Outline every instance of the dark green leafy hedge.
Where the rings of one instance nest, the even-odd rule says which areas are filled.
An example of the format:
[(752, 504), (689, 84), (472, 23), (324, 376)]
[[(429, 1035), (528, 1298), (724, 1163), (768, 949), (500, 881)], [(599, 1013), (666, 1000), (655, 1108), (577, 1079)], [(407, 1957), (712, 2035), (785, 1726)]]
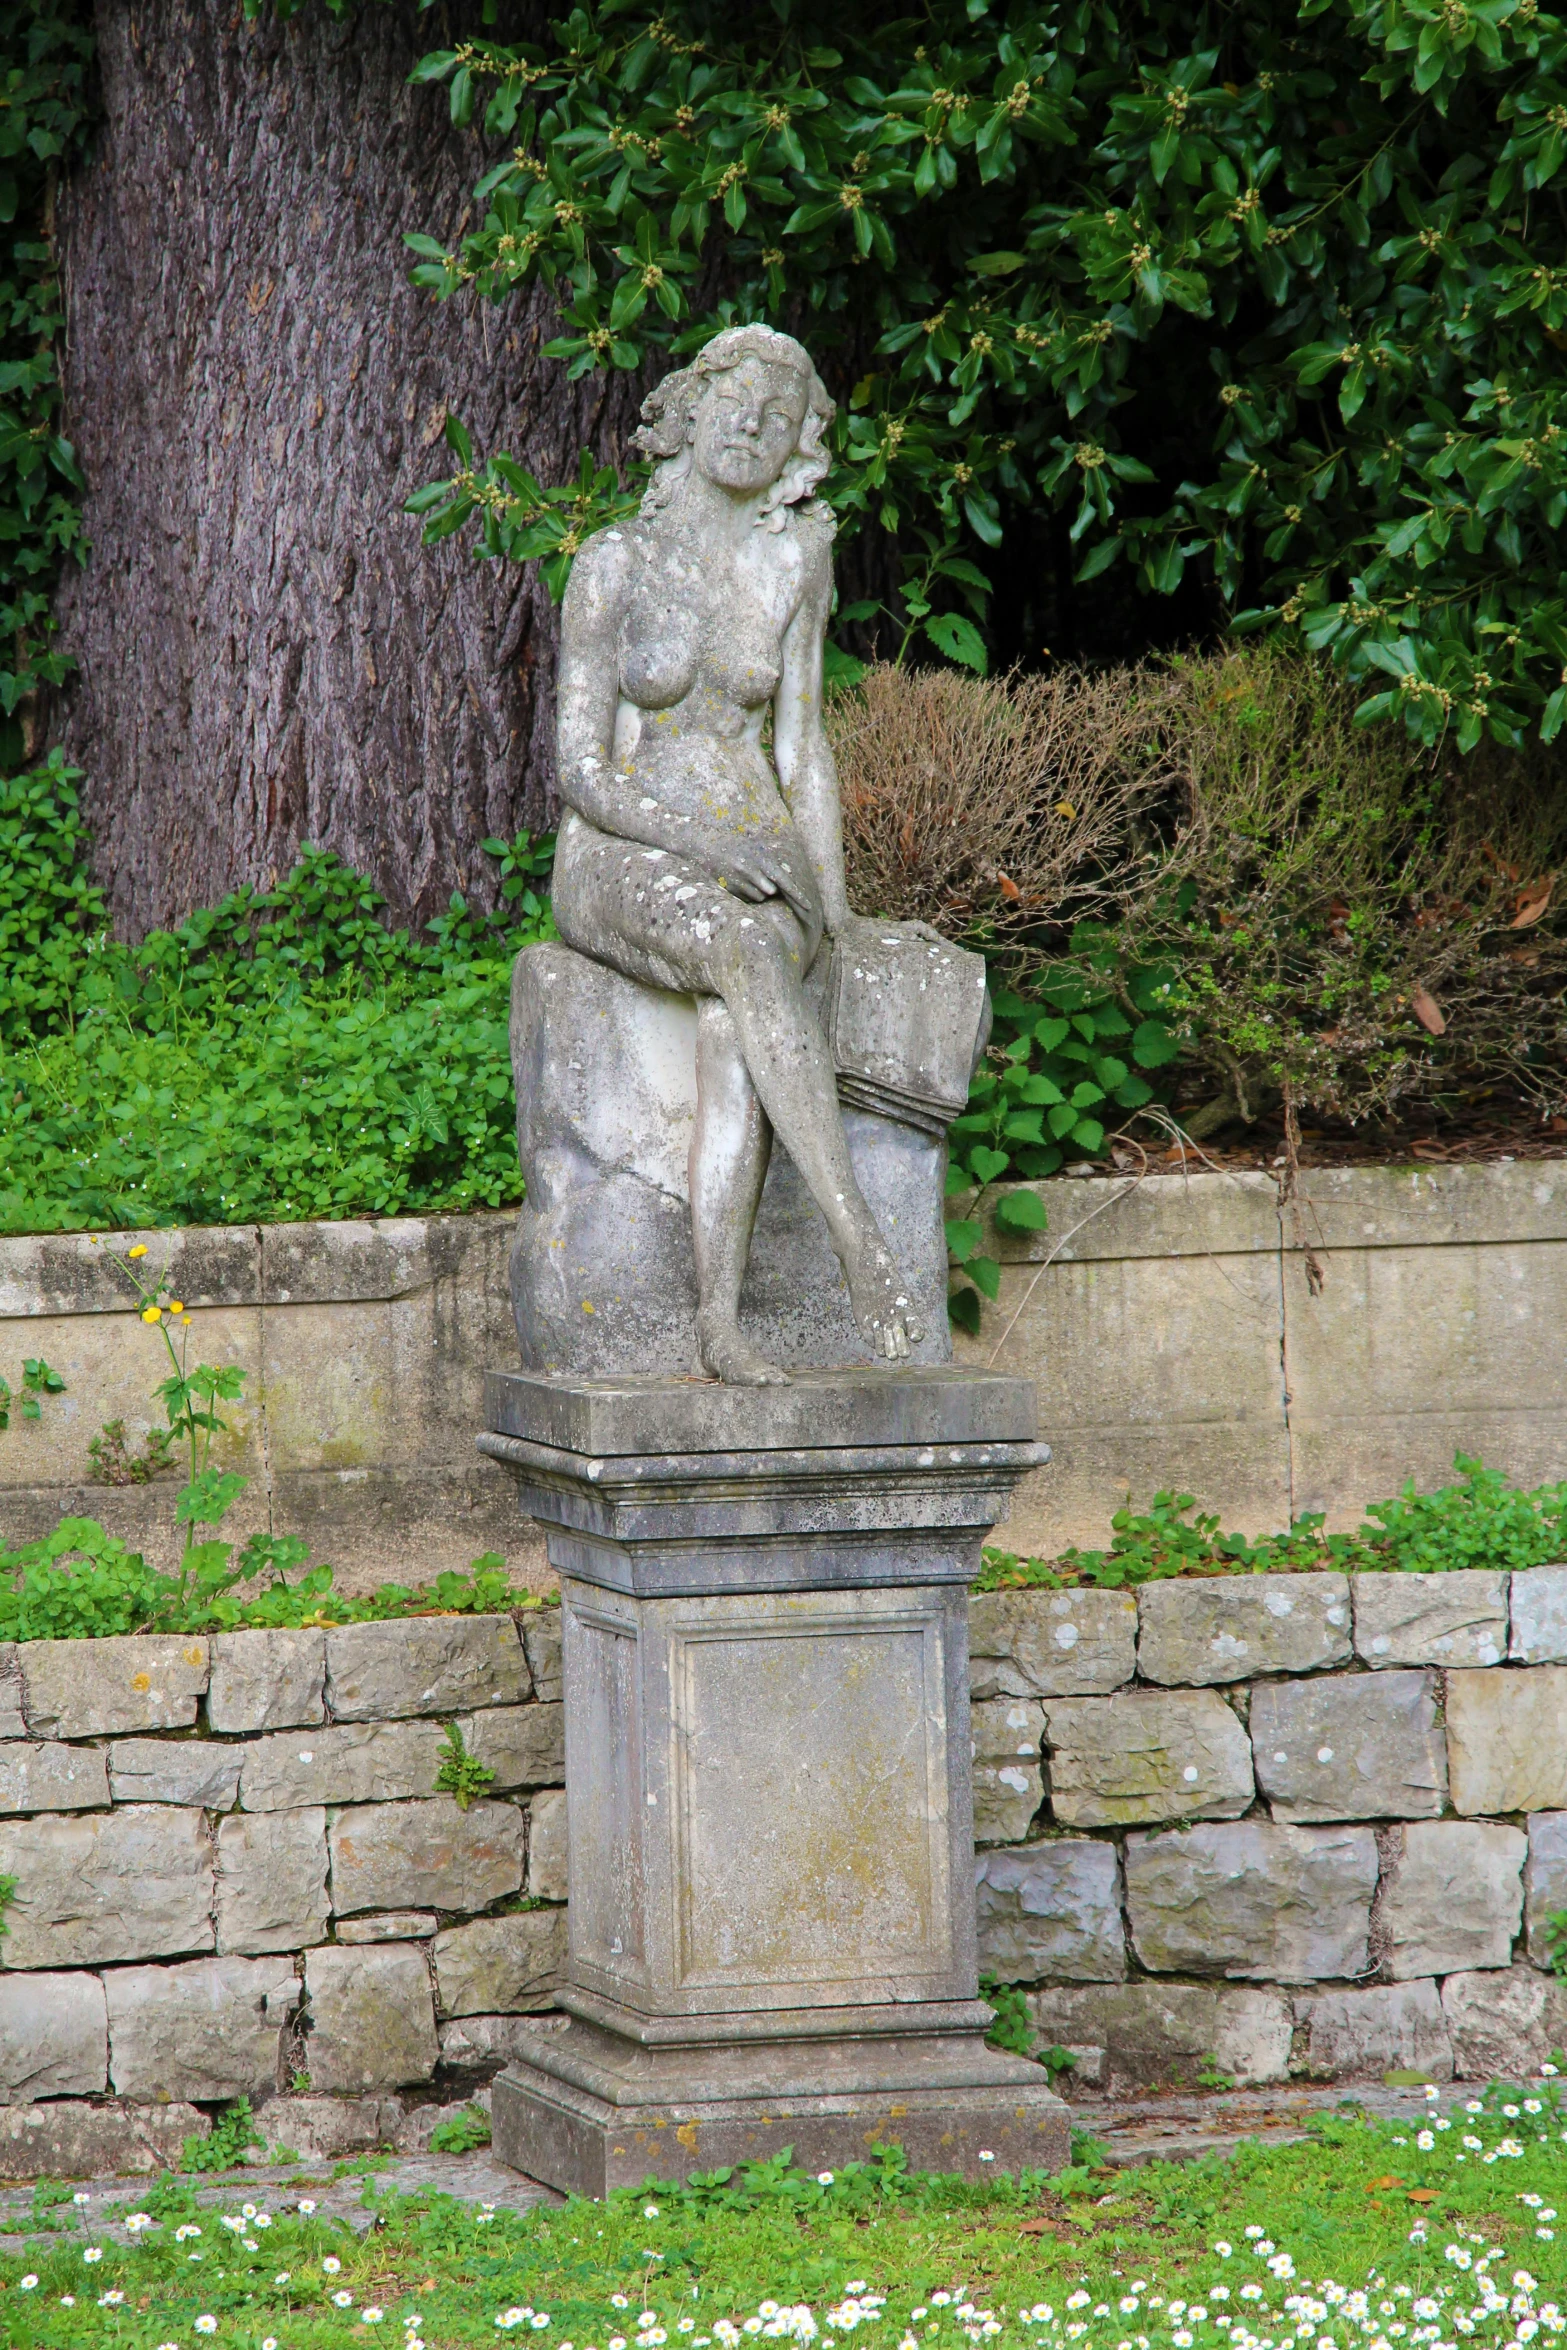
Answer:
[(32, 0), (0, 6), (0, 766), (16, 766), (25, 750), (18, 706), (41, 685), (60, 683), (69, 665), (53, 646), (49, 598), (62, 559), (83, 555), (79, 505), (81, 477), (72, 447), (60, 432), (60, 388), (54, 341), (64, 322), (47, 226), (52, 174), (84, 146), (89, 124), (86, 89), (92, 33), (73, 8)]
[[(664, 367), (734, 320), (766, 318), (803, 334), (842, 399), (829, 497), (846, 520), (896, 532), (905, 572), (896, 628), (920, 627), (949, 658), (984, 665), (980, 632), (1004, 542), (1039, 549), (1048, 516), (1069, 520), (1080, 582), (1121, 565), (1148, 591), (1171, 594), (1192, 566), (1234, 625), (1298, 630), (1367, 688), (1361, 714), (1399, 719), (1424, 741), (1552, 735), (1567, 717), (1567, 622), (1559, 544), (1567, 503), (1567, 19), (1528, 0), (1144, 0), (933, 0), (915, 16), (789, 0), (736, 12), (694, 0), (582, 0), (540, 46), (464, 38), (424, 59), (414, 78), (446, 85), (454, 122), (479, 122), (506, 150), (478, 179), (473, 224), (415, 238), (416, 280), (443, 297), (469, 286), (496, 300), (541, 277), (563, 307), (553, 351), (572, 369)], [(432, 529), (477, 520), (483, 552), (554, 553), (585, 530), (499, 458), (479, 466), (463, 460)]]

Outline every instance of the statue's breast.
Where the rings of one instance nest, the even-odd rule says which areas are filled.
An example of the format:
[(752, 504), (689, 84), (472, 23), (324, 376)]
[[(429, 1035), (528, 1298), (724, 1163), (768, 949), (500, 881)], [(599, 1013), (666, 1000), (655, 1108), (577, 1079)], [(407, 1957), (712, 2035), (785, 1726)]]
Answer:
[(687, 605), (684, 609), (671, 598), (644, 594), (633, 601), (622, 624), (618, 649), (620, 687), (625, 698), (643, 710), (665, 709), (683, 700), (696, 682), (699, 667), (700, 615)]
[(722, 564), (713, 575), (694, 579), (683, 566), (681, 577), (647, 579), (628, 607), (621, 627), (618, 650), (621, 691), (625, 698), (646, 711), (671, 708), (699, 688), (715, 702), (744, 710), (759, 708), (775, 694), (781, 673), (781, 624), (743, 580)]

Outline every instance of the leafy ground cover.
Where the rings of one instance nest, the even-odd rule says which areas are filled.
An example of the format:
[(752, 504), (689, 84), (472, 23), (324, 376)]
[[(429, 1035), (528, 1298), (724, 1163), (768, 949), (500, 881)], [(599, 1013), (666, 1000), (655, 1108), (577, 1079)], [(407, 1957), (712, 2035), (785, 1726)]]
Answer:
[(1350, 1534), (1329, 1534), (1321, 1513), (1302, 1516), (1288, 1531), (1254, 1539), (1224, 1531), (1217, 1514), (1199, 1512), (1194, 1495), (1161, 1490), (1146, 1513), (1125, 1508), (1113, 1514), (1111, 1546), (1104, 1550), (1070, 1547), (1054, 1559), (1026, 1558), (988, 1546), (976, 1589), (1099, 1587), (1120, 1588), (1176, 1576), (1214, 1576), (1323, 1570), (1431, 1572), (1467, 1569), (1518, 1570), (1567, 1559), (1567, 1482), (1523, 1491), (1473, 1457), (1456, 1454), (1457, 1481), (1430, 1493), (1419, 1493), (1411, 1479), (1397, 1498), (1371, 1504), (1361, 1528)]
[(1459, 2350), (1460, 2341), (1524, 2346), (1564, 2330), (1556, 2207), (1567, 2186), (1567, 2142), (1553, 2085), (1491, 2090), (1420, 2128), (1331, 2114), (1296, 2147), (1239, 2146), (1232, 2157), (1114, 2174), (1081, 2142), (1073, 2169), (977, 2185), (905, 2174), (896, 2151), (815, 2178), (780, 2163), (521, 2214), (433, 2194), (379, 2197), (371, 2179), (367, 2233), (321, 2213), (308, 2175), (259, 2206), (240, 2177), (217, 2210), (198, 2201), (195, 2181), (169, 2176), (103, 2215), (88, 2240), (57, 2226), (66, 2190), (39, 2189), (30, 2241), (0, 2256), (0, 2342), (15, 2350), (314, 2350), (381, 2341), (409, 2350), (463, 2350), (521, 2331), (558, 2350), (744, 2350), (749, 2339), (826, 2343), (856, 2334), (870, 2350), (1025, 2350), (1286, 2350)]
[(351, 1596), (336, 1590), (331, 1564), (308, 1565), (308, 1547), (300, 1538), (254, 1534), (230, 1564), (228, 1544), (215, 1575), (162, 1573), (93, 1519), (66, 1518), (47, 1536), (12, 1549), (0, 1543), (0, 1639), (99, 1637), (141, 1632), (198, 1633), (244, 1628), (300, 1628), (438, 1614), (491, 1614), (551, 1603), (512, 1585), (500, 1555), (485, 1553), (464, 1573), (446, 1571), (418, 1588), (387, 1582), (366, 1596)]
[(243, 891), (132, 947), (109, 937), (107, 911), (87, 871), (75, 776), (60, 761), (0, 784), (0, 1233), (467, 1211), (521, 1200), (507, 1034), (507, 985), (517, 949), (554, 933), (542, 887), (552, 845), (492, 840), (502, 907), (495, 917), (474, 913), (459, 895), (422, 939), (384, 927), (380, 895), (331, 855), (311, 850), (276, 891)]

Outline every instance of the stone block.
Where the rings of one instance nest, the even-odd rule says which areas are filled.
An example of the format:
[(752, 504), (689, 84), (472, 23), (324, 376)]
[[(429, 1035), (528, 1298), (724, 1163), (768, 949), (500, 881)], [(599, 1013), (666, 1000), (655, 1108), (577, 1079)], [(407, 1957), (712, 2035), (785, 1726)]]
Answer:
[(1087, 1828), (1157, 1824), (1187, 1818), (1232, 1818), (1249, 1808), (1254, 1792), (1249, 1740), (1236, 1714), (1216, 1692), (1202, 1690), (1186, 1692), (1132, 1692), (1107, 1698), (1044, 1701), (1052, 1809), (1057, 1824)]
[(277, 2097), (268, 2102), (261, 2117), (269, 2143), (288, 2146), (306, 2161), (332, 2161), (392, 2144), (403, 2116), (403, 2101), (395, 2096), (323, 2096), (307, 2094)]
[(1371, 1906), (1378, 1875), (1376, 1840), (1370, 1828), (1295, 1828), (1253, 1819), (1234, 1823), (1196, 1823), (1176, 1833), (1131, 1835), (1126, 1850), (1127, 1907), (1133, 1944), (1142, 1965), (1155, 1972), (1223, 1973), (1232, 1978), (1292, 1982), (1357, 1975), (1366, 1969)]
[(28, 1734), (23, 1704), (23, 1684), (20, 1665), (20, 1645), (14, 1642), (2, 1642), (0, 1646), (0, 1740), (24, 1739)]
[(1567, 1663), (1567, 1564), (1552, 1564), (1513, 1571), (1510, 1582), (1510, 1620), (1509, 1659), (1526, 1664)]
[[(527, 947), (513, 966), (511, 1043), (525, 1199), (511, 1258), (511, 1289), (522, 1359), (530, 1367), (594, 1377), (627, 1371), (686, 1374), (697, 1369), (687, 1161), (695, 1110), (696, 1008), (692, 998), (636, 983), (559, 945)], [(754, 1232), (741, 1310), (742, 1326), (754, 1344), (787, 1368), (866, 1362), (869, 1350), (855, 1326), (824, 1222), (780, 1141), (772, 1150)], [(925, 1334), (913, 1350), (918, 1363), (950, 1360), (943, 1223), (944, 1136), (844, 1105), (844, 1136), (859, 1186), (900, 1267)], [(916, 991), (902, 1008), (918, 1015), (930, 1006)]]
[(195, 1805), (227, 1812), (236, 1802), (243, 1748), (216, 1740), (139, 1738), (116, 1741), (108, 1751), (110, 1781), (114, 1802)]
[(1044, 1795), (1040, 1750), (1044, 1715), (1037, 1700), (998, 1699), (976, 1703), (971, 1708), (973, 1771), (974, 1833), (977, 1843), (1016, 1841), (1025, 1836)]
[(1375, 1572), (1352, 1576), (1356, 1653), (1370, 1666), (1429, 1665), (1448, 1667), (1487, 1667), (1500, 1663), (1508, 1651), (1507, 1575), (1497, 1570), (1461, 1570), (1429, 1573)]
[(563, 1696), (562, 1651), (562, 1622), (559, 1605), (527, 1610), (522, 1619), (522, 1636), (536, 1700), (559, 1703)]
[(1490, 1815), (1550, 1810), (1567, 1806), (1567, 1667), (1537, 1666), (1504, 1671), (1450, 1671), (1447, 1677), (1447, 1741), (1453, 1806), (1459, 1813)]
[(462, 1811), (450, 1796), (438, 1796), (423, 1801), (355, 1806), (334, 1815), (328, 1829), (333, 1910), (340, 1915), (406, 1905), (461, 1912), (479, 1910), (521, 1889), (524, 1865), (525, 1816), (511, 1804), (481, 1801)]
[(210, 2118), (194, 2106), (177, 2102), (160, 2107), (108, 2105), (68, 2100), (0, 2108), (0, 2178), (21, 2180), (86, 2178), (161, 2173), (179, 2169), (185, 2137), (210, 2135)]
[(296, 1950), (324, 1939), (330, 1912), (327, 1890), (326, 1811), (318, 1805), (285, 1812), (229, 1815), (218, 1823), (216, 1895), (217, 1949), (222, 1953), (270, 1953)]
[(1139, 1591), (1138, 1671), (1143, 1680), (1165, 1685), (1203, 1685), (1237, 1682), (1263, 1673), (1306, 1672), (1348, 1661), (1351, 1652), (1348, 1578), (1331, 1572), (1155, 1581)]
[(1294, 2030), (1288, 2004), (1279, 1992), (1194, 1984), (1136, 1981), (1118, 1985), (1076, 1986), (1028, 1994), (1027, 2007), (1046, 2044), (1103, 2047), (1108, 2061), (1108, 2088), (1118, 2094), (1154, 2087), (1193, 2088), (1207, 2059), (1242, 2087), (1286, 2078)]
[(209, 1647), (205, 1637), (137, 1635), (88, 1640), (42, 1640), (23, 1643), (20, 1650), (26, 1719), (33, 1736), (78, 1738), (193, 1726), (198, 1698), (208, 1689)]
[(431, 1617), (344, 1626), (326, 1632), (327, 1698), (334, 1721), (345, 1722), (452, 1713), (472, 1707), (519, 1704), (531, 1696), (532, 1685), (525, 1651), (511, 1616)]
[(7, 1740), (0, 1744), (0, 1814), (68, 1810), (108, 1805), (109, 1791), (106, 1758), (100, 1750), (51, 1741)]
[(1530, 1814), (1527, 1820), (1528, 1854), (1524, 1875), (1526, 1948), (1530, 1962), (1542, 1970), (1553, 1971), (1553, 1945), (1548, 1931), (1551, 1917), (1567, 1911), (1567, 1810)]
[(162, 2103), (178, 2097), (194, 2102), (271, 2095), (277, 2089), (282, 2040), (301, 1997), (292, 1959), (225, 1956), (172, 1967), (115, 1967), (106, 1974), (111, 2083), (118, 2094), (140, 2102)]
[(1447, 1750), (1436, 1712), (1437, 1685), (1432, 1672), (1394, 1669), (1380, 1674), (1355, 1673), (1258, 1684), (1251, 1692), (1250, 1725), (1256, 1780), (1278, 1822), (1437, 1817), (1443, 1811), (1447, 1786)]
[(389, 1942), (428, 1939), (435, 1934), (439, 1921), (435, 1912), (407, 1910), (373, 1914), (339, 1921), (336, 1932), (337, 1942), (347, 1945), (366, 1945)]
[(212, 1730), (226, 1733), (252, 1733), (324, 1723), (325, 1633), (320, 1629), (248, 1629), (214, 1635), (211, 1641), (211, 1673), (206, 1714)]
[(1394, 1980), (1508, 1966), (1522, 1906), (1521, 1872), (1527, 1849), (1526, 1836), (1511, 1827), (1472, 1820), (1412, 1823), (1393, 1833), (1396, 1849), (1385, 1861), (1379, 1916), (1390, 1942), (1389, 1967)]
[(1451, 2042), (1456, 2073), (1462, 2079), (1521, 2081), (1549, 2060), (1552, 2046), (1549, 1986), (1538, 1972), (1526, 1964), (1449, 1975), (1442, 1988), (1442, 2006)]
[(435, 1722), (361, 1723), (265, 1735), (245, 1748), (241, 1777), (241, 1802), (247, 1811), (259, 1812), (313, 1805), (391, 1801), (431, 1794), (444, 1750), (443, 1732)]
[(1453, 2077), (1453, 2054), (1436, 1984), (1428, 1978), (1388, 1985), (1314, 1993), (1295, 1998), (1294, 2009), (1297, 2024), (1305, 2033), (1298, 2060), (1310, 2076), (1326, 2079), (1379, 2078), (1388, 2071), (1413, 2069), (1436, 2081)]
[(15, 1877), (18, 1888), (7, 1911), (7, 1932), (0, 1944), (0, 1965), (12, 1969), (42, 1969), (201, 1953), (213, 1949), (213, 1863), (203, 1814), (196, 1810), (134, 1804), (111, 1812), (46, 1816), (0, 1823), (0, 1872)]
[(974, 1593), (969, 1610), (972, 1695), (981, 1700), (1013, 1696), (1086, 1695), (1107, 1693), (1132, 1680), (1136, 1667), (1137, 1602), (1131, 1593), (1087, 1588), (1062, 1591), (1017, 1590)]
[(559, 1783), (564, 1775), (564, 1704), (555, 1701), (497, 1708), (461, 1719), (458, 1725), (469, 1753), (494, 1771), (493, 1792)]
[(565, 1911), (552, 1907), (478, 1919), (437, 1933), (433, 1947), (438, 2001), (442, 2015), (532, 2012), (552, 2006), (565, 1955)]
[(528, 1811), (528, 1852), (526, 1890), (531, 1897), (550, 1902), (564, 1902), (568, 1896), (568, 1838), (567, 1801), (564, 1788), (533, 1794)]
[(1036, 1981), (1048, 1977), (1087, 1981), (1119, 1981), (1126, 1973), (1119, 1856), (1111, 1843), (1076, 1837), (1058, 1837), (1017, 1849), (985, 1851), (976, 1857), (976, 1896), (980, 1970), (1004, 1981)]
[(522, 2052), (527, 2034), (537, 2032), (542, 2019), (537, 2015), (465, 2016), (439, 2025), (440, 2063), (447, 2070), (472, 2070), (509, 2062)]
[(360, 1948), (324, 1946), (306, 1954), (306, 1987), (311, 2027), (306, 2049), (312, 2087), (317, 2092), (360, 2094), (428, 2081), (439, 2057), (429, 1972), (422, 1949), (404, 1944)]
[(39, 2098), (102, 2096), (107, 2086), (107, 2025), (103, 1982), (95, 1975), (79, 1972), (0, 1976), (0, 2104), (17, 2105)]

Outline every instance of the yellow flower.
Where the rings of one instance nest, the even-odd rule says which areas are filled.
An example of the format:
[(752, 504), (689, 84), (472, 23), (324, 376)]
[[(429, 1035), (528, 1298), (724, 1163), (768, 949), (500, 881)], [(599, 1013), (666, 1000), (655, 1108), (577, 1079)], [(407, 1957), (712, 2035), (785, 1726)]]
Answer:
[(147, 1244), (135, 1244), (128, 1252), (128, 1256), (132, 1259), (137, 1259), (147, 1254)]
[(155, 1305), (149, 1305), (142, 1311), (141, 1318), (144, 1322), (150, 1325), (155, 1325), (161, 1322), (162, 1316), (161, 1309)]
[(181, 1314), (185, 1311), (182, 1301), (170, 1299), (168, 1309), (171, 1315)]

